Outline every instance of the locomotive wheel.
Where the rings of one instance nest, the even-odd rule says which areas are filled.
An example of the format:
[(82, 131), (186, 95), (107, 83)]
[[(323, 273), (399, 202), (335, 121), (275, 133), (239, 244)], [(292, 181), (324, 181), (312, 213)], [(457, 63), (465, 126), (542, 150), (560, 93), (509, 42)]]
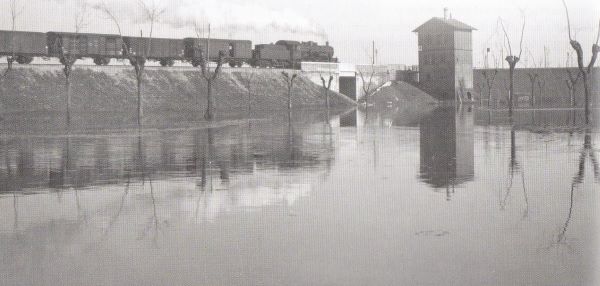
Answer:
[(111, 59), (109, 58), (103, 58), (102, 60), (102, 64), (105, 65), (109, 65), (109, 64), (111, 61)]
[(168, 60), (164, 59), (161, 59), (159, 62), (161, 66), (165, 67), (168, 66)]
[(29, 64), (33, 61), (33, 57), (19, 55), (19, 56), (16, 57), (16, 62), (20, 64)]
[(237, 67), (241, 68), (243, 66), (243, 62), (238, 62), (237, 65)]
[(200, 66), (201, 62), (199, 59), (193, 59), (191, 62), (191, 63), (193, 67), (197, 67)]
[(233, 61), (231, 61), (227, 64), (229, 64), (229, 66), (233, 68), (236, 67), (236, 63)]

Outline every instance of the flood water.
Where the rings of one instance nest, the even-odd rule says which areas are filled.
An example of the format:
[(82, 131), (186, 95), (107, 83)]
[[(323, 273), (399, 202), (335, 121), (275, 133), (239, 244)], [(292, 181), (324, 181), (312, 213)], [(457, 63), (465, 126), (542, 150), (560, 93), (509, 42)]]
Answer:
[(579, 127), (582, 111), (558, 110), (517, 113), (512, 125), (502, 112), (447, 108), (440, 108), (427, 115), (407, 116), (393, 111), (377, 112), (352, 110), (338, 113), (304, 112), (250, 120), (236, 120), (209, 128), (191, 123), (158, 123), (140, 130), (114, 121), (103, 128), (78, 126), (66, 131), (50, 123), (39, 129), (45, 118), (18, 127), (6, 123), (0, 144), (0, 285), (599, 285), (600, 173), (598, 166), (600, 132)]

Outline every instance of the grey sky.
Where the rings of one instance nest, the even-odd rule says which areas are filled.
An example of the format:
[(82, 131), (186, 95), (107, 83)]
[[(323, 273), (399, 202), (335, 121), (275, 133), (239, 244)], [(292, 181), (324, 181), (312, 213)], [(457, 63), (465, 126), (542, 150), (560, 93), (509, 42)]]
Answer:
[[(502, 41), (502, 35), (497, 27), (498, 18), (503, 17), (515, 46), (517, 44), (523, 12), (527, 19), (525, 39), (524, 65), (533, 66), (533, 57), (537, 63), (543, 58), (545, 45), (549, 47), (550, 65), (565, 65), (566, 53), (571, 50), (568, 45), (564, 11), (560, 0), (500, 1), (419, 0), (415, 1), (374, 0), (368, 1), (336, 0), (304, 0), (300, 1), (284, 0), (203, 0), (154, 0), (157, 4), (166, 6), (167, 10), (159, 24), (155, 28), (155, 36), (180, 38), (194, 36), (191, 21), (202, 24), (211, 23), (214, 37), (228, 37), (251, 40), (255, 43), (267, 43), (282, 39), (315, 40), (322, 43), (327, 39), (336, 49), (337, 55), (343, 62), (364, 63), (369, 61), (368, 52), (372, 40), (375, 40), (379, 53), (378, 63), (394, 63), (415, 64), (417, 60), (416, 36), (411, 31), (431, 17), (442, 16), (444, 7), (448, 7), (453, 17), (477, 28), (474, 37), (474, 60), (476, 65), (483, 65), (483, 52), (486, 47), (493, 48), (499, 58)], [(76, 11), (83, 0), (18, 0), (25, 9), (17, 24), (18, 29), (45, 32), (51, 30), (73, 31)], [(584, 46), (588, 55), (595, 37), (600, 17), (600, 3), (592, 0), (568, 0), (577, 36)], [(146, 34), (150, 27), (143, 22), (135, 0), (87, 0), (92, 4), (104, 1), (115, 10), (125, 34), (136, 35), (143, 29)], [(116, 27), (97, 10), (88, 8), (89, 22), (83, 32), (116, 33)], [(0, 0), (0, 29), (10, 29), (9, 0)]]

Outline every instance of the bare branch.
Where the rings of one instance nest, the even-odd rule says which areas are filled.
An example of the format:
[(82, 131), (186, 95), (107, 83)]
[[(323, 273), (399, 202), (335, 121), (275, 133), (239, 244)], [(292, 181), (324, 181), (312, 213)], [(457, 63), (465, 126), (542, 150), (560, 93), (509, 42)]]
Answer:
[(75, 33), (78, 33), (87, 26), (88, 10), (88, 6), (87, 2), (84, 1), (80, 6), (76, 12), (75, 15)]
[(595, 44), (598, 45), (600, 41), (600, 21), (599, 19), (598, 29), (597, 36)]
[(521, 57), (523, 49), (524, 29), (525, 31), (526, 20), (524, 16), (523, 17), (523, 23), (521, 31), (520, 46), (519, 58)]
[(121, 27), (118, 20), (113, 12), (104, 1), (102, 3), (95, 5), (94, 8), (101, 11), (101, 12), (105, 14), (105, 16), (113, 22), (117, 28), (118, 32), (119, 35), (122, 36), (122, 32)]
[(501, 18), (499, 18), (499, 22), (503, 31), (505, 38), (505, 39), (508, 44), (508, 50), (510, 55), (512, 56), (512, 49), (510, 39), (507, 32), (505, 27)]
[(568, 29), (569, 40), (572, 41), (573, 41), (572, 34), (571, 36), (571, 31), (570, 18), (568, 8), (565, 0), (562, 0), (562, 2), (564, 6), (566, 14), (567, 19)]

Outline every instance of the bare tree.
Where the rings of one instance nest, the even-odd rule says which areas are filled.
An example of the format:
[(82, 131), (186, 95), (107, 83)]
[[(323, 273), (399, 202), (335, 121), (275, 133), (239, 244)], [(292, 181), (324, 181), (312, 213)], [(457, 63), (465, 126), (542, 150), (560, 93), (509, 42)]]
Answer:
[[(480, 107), (483, 106), (483, 99), (481, 95), (483, 91), (483, 89), (480, 83), (476, 83), (475, 86), (476, 90), (479, 95), (479, 103)], [(485, 87), (485, 84), (484, 85)]]
[(292, 107), (292, 93), (295, 79), (297, 79), (297, 74), (291, 74), (291, 75), (284, 71), (283, 70), (282, 75), (283, 77), (287, 86), (288, 107), (288, 111), (291, 111)]
[(86, 1), (82, 1), (84, 2), (79, 3), (75, 13), (74, 22), (75, 20), (75, 33), (80, 33), (81, 31), (82, 30), (86, 28), (88, 24), (88, 19), (89, 13), (88, 8), (88, 4)]
[(362, 89), (364, 94), (365, 102), (365, 106), (368, 107), (369, 103), (368, 99), (377, 91), (387, 83), (387, 80), (383, 80), (378, 82), (376, 80), (376, 76), (387, 76), (384, 74), (377, 74), (375, 66), (377, 61), (376, 60), (378, 56), (378, 52), (375, 47), (375, 43), (373, 40), (372, 46), (372, 50), (371, 54), (367, 54), (369, 58), (371, 63), (369, 72), (366, 74), (360, 69), (358, 69), (358, 74), (361, 80), (362, 84)]
[(331, 88), (332, 83), (334, 78), (332, 74), (330, 74), (328, 80), (326, 80), (321, 74), (320, 77), (322, 84), (322, 86), (324, 90), (324, 94), (327, 111), (328, 110), (330, 109), (330, 99), (329, 92)]
[(562, 0), (565, 9), (567, 21), (569, 38), (571, 47), (575, 50), (577, 57), (577, 62), (580, 73), (583, 81), (585, 98), (585, 114), (586, 124), (590, 124), (590, 94), (589, 77), (591, 73), (597, 59), (600, 48), (599, 44), (600, 38), (600, 19), (598, 25), (598, 30), (596, 40), (592, 47), (592, 56), (588, 65), (585, 67), (583, 60), (583, 50), (581, 44), (572, 36), (571, 31), (571, 26), (568, 8), (565, 0)]
[[(206, 39), (206, 52), (199, 46), (198, 48), (200, 57), (199, 62), (199, 66), (201, 70), (202, 78), (206, 81), (207, 85), (207, 108), (204, 117), (207, 120), (213, 120), (215, 117), (213, 90), (213, 84), (218, 78), (221, 72), (223, 63), (224, 63), (225, 54), (223, 51), (219, 51), (218, 55), (217, 64), (215, 70), (211, 72), (210, 67), (210, 23), (209, 25), (208, 32), (208, 36)], [(201, 35), (201, 30), (197, 22), (194, 27), (197, 37), (200, 41)]]
[(365, 101), (365, 105), (368, 107), (369, 100), (368, 102), (369, 97), (373, 96), (377, 91), (387, 83), (387, 80), (382, 80), (378, 82), (375, 79), (376, 76), (381, 76), (385, 77), (389, 74), (377, 74), (374, 64), (373, 66), (372, 64), (371, 69), (365, 77), (365, 75), (362, 70), (359, 69), (358, 73), (360, 77), (362, 83), (362, 88), (364, 95)]
[(255, 70), (253, 67), (249, 72), (244, 75), (244, 73), (242, 73), (242, 79), (243, 83), (246, 88), (247, 92), (247, 105), (248, 111), (251, 111), (252, 107), (252, 98), (253, 92), (252, 88), (253, 82), (255, 75)]
[(491, 106), (492, 96), (492, 92), (494, 85), (498, 72), (497, 66), (493, 71), (488, 73), (488, 70), (484, 70), (482, 73), (486, 82), (487, 89), (488, 95), (488, 110)]
[(539, 104), (541, 107), (544, 103), (544, 98), (546, 82), (543, 78), (539, 78), (538, 81), (537, 86), (538, 84), (539, 98)]
[(569, 91), (570, 101), (570, 106), (572, 107), (576, 107), (577, 105), (576, 97), (575, 96), (578, 82), (581, 77), (581, 72), (579, 71), (577, 72), (577, 76), (574, 76), (572, 71), (567, 68), (566, 73), (567, 71), (568, 79), (565, 80), (566, 84), (567, 87)]
[(20, 0), (10, 0), (10, 6), (9, 6), (11, 18), (11, 31), (12, 31), (10, 39), (10, 46), (12, 54), (11, 56), (7, 57), (7, 69), (6, 73), (11, 70), (14, 62), (17, 58), (16, 53), (16, 49), (14, 41), (14, 33), (16, 30), (16, 25), (18, 18), (24, 11), (24, 6), (20, 5)]
[(504, 34), (508, 48), (509, 55), (505, 59), (509, 66), (509, 100), (508, 104), (509, 108), (509, 115), (512, 116), (514, 101), (514, 71), (517, 64), (520, 60), (523, 50), (523, 42), (525, 26), (525, 17), (523, 17), (523, 23), (522, 27), (519, 48), (519, 52), (517, 56), (513, 52), (511, 41), (509, 37), (505, 27), (502, 19), (499, 19), (499, 22), (504, 33)]
[(530, 94), (530, 106), (533, 107), (535, 106), (535, 88), (539, 78), (539, 75), (537, 71), (538, 66), (535, 61), (535, 59), (529, 49), (527, 49), (528, 54), (529, 56), (532, 60), (534, 68), (533, 70), (529, 70), (527, 74), (528, 78), (529, 78), (531, 91)]
[[(166, 8), (161, 7), (153, 0), (151, 4), (147, 4), (144, 0), (138, 0), (138, 5), (142, 12), (145, 21), (150, 24), (150, 30), (147, 42), (146, 49), (133, 54), (128, 46), (124, 41), (123, 46), (126, 51), (125, 56), (134, 68), (137, 85), (137, 119), (138, 125), (141, 125), (141, 119), (143, 116), (143, 107), (142, 88), (143, 76), (147, 59), (151, 52), (153, 31), (155, 24), (166, 11)], [(122, 36), (122, 30), (118, 20), (113, 11), (104, 1), (94, 6), (95, 9), (99, 10), (107, 16), (115, 25), (120, 36)]]

